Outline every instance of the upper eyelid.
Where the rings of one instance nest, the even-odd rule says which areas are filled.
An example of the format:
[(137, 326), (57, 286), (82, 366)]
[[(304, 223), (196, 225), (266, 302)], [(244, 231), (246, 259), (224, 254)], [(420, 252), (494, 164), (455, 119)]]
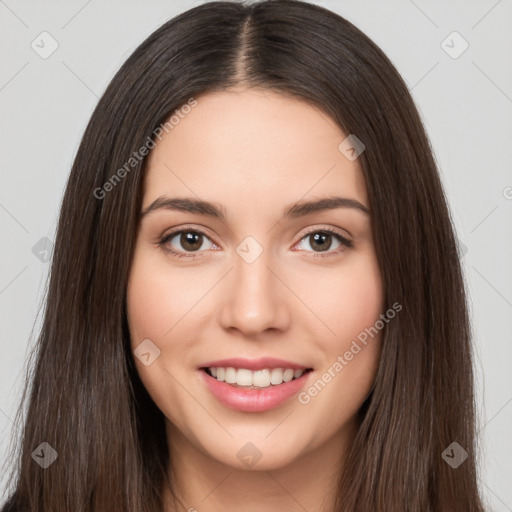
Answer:
[(182, 226), (171, 230), (164, 234), (159, 237), (161, 239), (167, 238), (171, 238), (178, 234), (185, 232), (195, 232), (200, 234), (208, 238), (212, 242), (219, 246), (213, 239), (212, 241), (212, 236), (205, 232), (205, 227), (198, 228), (191, 226)]

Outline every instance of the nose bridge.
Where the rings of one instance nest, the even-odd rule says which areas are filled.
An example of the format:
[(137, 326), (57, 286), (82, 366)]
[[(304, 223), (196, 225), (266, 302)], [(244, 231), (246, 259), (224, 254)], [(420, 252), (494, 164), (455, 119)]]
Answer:
[(289, 318), (289, 314), (286, 299), (283, 293), (283, 286), (268, 267), (273, 268), (270, 250), (266, 250), (251, 237), (247, 237), (236, 249), (236, 253), (233, 257), (233, 270), (228, 288), (222, 302), (222, 323), (225, 328), (236, 328), (248, 335), (253, 335), (270, 328), (285, 329)]

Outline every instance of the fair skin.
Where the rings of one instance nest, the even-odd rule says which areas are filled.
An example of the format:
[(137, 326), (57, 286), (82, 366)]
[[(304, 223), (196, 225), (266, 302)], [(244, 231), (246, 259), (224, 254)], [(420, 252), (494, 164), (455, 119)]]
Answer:
[[(226, 219), (166, 208), (155, 208), (141, 218), (127, 294), (127, 310), (133, 349), (148, 338), (161, 352), (148, 367), (135, 357), (136, 368), (145, 387), (165, 417), (172, 470), (183, 509), (201, 512), (278, 510), (318, 512), (326, 510), (333, 499), (336, 482), (358, 427), (356, 413), (370, 392), (376, 374), (381, 348), (380, 332), (338, 372), (331, 369), (361, 332), (374, 324), (384, 310), (381, 278), (374, 247), (370, 216), (357, 208), (339, 207), (286, 218), (282, 213), (293, 204), (335, 196), (353, 199), (369, 209), (365, 180), (358, 159), (351, 161), (337, 148), (347, 136), (327, 114), (307, 103), (266, 90), (241, 88), (197, 96), (198, 104), (150, 152), (145, 178), (142, 211), (161, 196), (197, 198), (221, 206)], [(307, 391), (331, 367), (330, 381), (301, 403), (297, 394), (271, 409), (254, 413), (225, 406), (204, 383), (203, 362), (239, 357), (251, 360), (266, 356), (291, 361), (313, 370), (304, 375), (301, 391)], [(248, 235), (257, 241), (263, 252), (249, 264), (236, 250)], [(158, 241), (176, 227), (204, 235), (190, 241), (179, 233), (160, 246)], [(248, 442), (250, 454), (261, 456), (251, 468), (238, 453)], [(349, 248), (324, 230), (330, 228), (354, 244)], [(177, 258), (164, 247), (196, 258)], [(166, 511), (174, 510), (165, 490)], [(326, 235), (317, 243), (314, 235), (318, 233)]]

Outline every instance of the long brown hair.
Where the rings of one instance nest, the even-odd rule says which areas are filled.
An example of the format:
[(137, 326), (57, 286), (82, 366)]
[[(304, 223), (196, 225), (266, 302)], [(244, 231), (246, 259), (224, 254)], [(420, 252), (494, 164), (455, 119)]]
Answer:
[[(192, 97), (238, 85), (267, 88), (315, 105), (332, 117), (346, 134), (356, 134), (366, 147), (359, 157), (366, 179), (376, 251), (383, 280), (385, 308), (398, 301), (404, 309), (384, 330), (383, 350), (374, 388), (361, 409), (361, 425), (346, 462), (333, 511), (356, 512), (481, 512), (483, 508), (477, 483), (471, 334), (463, 279), (453, 225), (428, 138), (406, 85), (384, 52), (351, 23), (325, 8), (295, 0), (270, 0), (249, 4), (228, 1), (206, 3), (182, 13), (159, 28), (138, 47), (113, 78), (92, 115), (75, 158), (62, 204), (34, 371), (29, 373), (22, 402), (28, 399), (9, 500), (3, 511), (84, 512), (155, 512), (162, 509), (161, 490), (167, 479), (168, 452), (163, 415), (151, 400), (138, 377), (133, 360), (125, 310), (125, 298), (140, 210), (145, 159), (140, 159), (100, 197), (97, 193), (144, 144), (155, 138), (154, 131)], [(59, 454), (57, 460), (45, 470), (35, 463), (31, 453), (45, 441)], [(454, 441), (469, 454), (467, 459), (455, 469), (442, 454)]]

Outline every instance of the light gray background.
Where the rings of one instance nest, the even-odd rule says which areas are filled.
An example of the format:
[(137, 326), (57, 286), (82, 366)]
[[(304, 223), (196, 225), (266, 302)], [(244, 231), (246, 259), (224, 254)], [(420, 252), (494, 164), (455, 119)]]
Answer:
[[(405, 0), (326, 0), (314, 2), (342, 14), (371, 37), (387, 54), (407, 82), (427, 128), (441, 172), (461, 243), (466, 250), (463, 260), (470, 295), (475, 337), (480, 422), (479, 436), (483, 450), (481, 481), (493, 512), (512, 511), (512, 373), (511, 369), (512, 287), (512, 170), (512, 0), (449, 1)], [(120, 65), (151, 32), (173, 16), (203, 2), (199, 1), (74, 0), (41, 2), (14, 0), (0, 0), (0, 141), (0, 224), (1, 228), (0, 299), (1, 322), (0, 393), (0, 463), (4, 461), (10, 436), (16, 431), (12, 421), (21, 392), (31, 332), (42, 296), (49, 266), (33, 254), (32, 249), (43, 236), (53, 241), (61, 196), (82, 132), (101, 94)], [(30, 47), (44, 30), (50, 33), (60, 47), (45, 60)], [(457, 36), (445, 39), (455, 30), (469, 43), (469, 49), (454, 59), (444, 49), (455, 52), (462, 48)], [(5, 497), (5, 475), (0, 475), (0, 503)]]

